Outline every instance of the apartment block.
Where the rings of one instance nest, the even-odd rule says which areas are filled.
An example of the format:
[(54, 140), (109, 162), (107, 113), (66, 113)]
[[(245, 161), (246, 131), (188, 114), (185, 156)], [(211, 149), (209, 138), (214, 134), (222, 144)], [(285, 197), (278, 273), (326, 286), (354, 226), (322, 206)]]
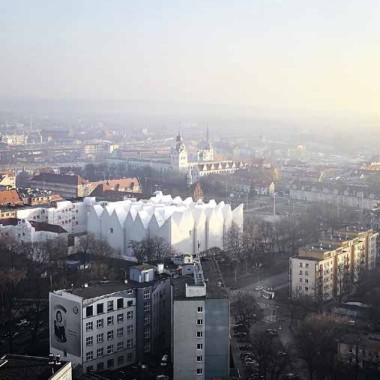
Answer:
[(317, 243), (300, 248), (297, 256), (290, 258), (289, 265), (289, 273), (290, 293), (292, 298), (297, 298), (301, 296), (309, 296), (322, 301), (326, 301), (343, 295), (349, 293), (354, 285), (366, 271), (372, 270), (376, 267), (377, 255), (377, 242), (378, 234), (372, 230), (364, 231), (353, 228), (347, 228), (342, 230), (338, 230), (322, 239)]
[(136, 290), (123, 283), (110, 283), (106, 282), (71, 290), (62, 290), (51, 292), (49, 296), (50, 316), (50, 353), (59, 354), (63, 360), (71, 361), (74, 366), (80, 366), (84, 372), (99, 371), (106, 369), (115, 369), (135, 362), (136, 358)]
[(193, 273), (173, 280), (173, 304), (172, 323), (173, 327), (172, 348), (173, 372), (175, 380), (194, 380), (225, 379), (229, 378), (229, 300), (220, 273), (217, 263), (214, 259), (203, 259), (202, 262), (195, 260)]

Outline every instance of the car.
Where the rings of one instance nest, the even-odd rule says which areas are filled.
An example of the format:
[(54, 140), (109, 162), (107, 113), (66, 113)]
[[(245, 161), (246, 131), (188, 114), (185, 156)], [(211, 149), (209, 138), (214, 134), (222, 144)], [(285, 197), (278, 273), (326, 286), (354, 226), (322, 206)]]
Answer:
[(168, 358), (169, 358), (167, 354), (166, 354), (164, 355), (163, 356), (161, 362), (161, 366), (167, 366), (168, 362)]
[(269, 336), (273, 337), (277, 337), (278, 335), (278, 331), (270, 329), (266, 330), (265, 333)]
[(250, 344), (245, 344), (238, 347), (240, 348), (238, 349), (243, 350), (252, 350), (252, 345)]
[(20, 326), (27, 326), (31, 323), (25, 319), (20, 320), (16, 325), (16, 326), (22, 327)]
[(258, 365), (257, 361), (256, 361), (253, 359), (248, 357), (244, 359), (244, 362), (246, 366), (253, 367), (257, 367)]
[(260, 291), (264, 289), (263, 286), (259, 285), (255, 287), (255, 291)]
[(243, 332), (237, 332), (239, 333), (235, 333), (234, 336), (235, 337), (239, 339), (243, 339), (247, 338), (247, 333)]

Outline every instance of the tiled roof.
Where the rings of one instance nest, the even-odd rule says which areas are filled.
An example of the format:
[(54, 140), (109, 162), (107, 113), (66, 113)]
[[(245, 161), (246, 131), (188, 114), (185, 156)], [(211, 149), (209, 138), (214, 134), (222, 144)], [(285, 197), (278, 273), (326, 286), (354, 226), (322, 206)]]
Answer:
[(76, 185), (75, 186), (89, 183), (90, 182), (82, 178), (78, 175), (66, 175), (50, 173), (41, 173), (31, 179), (31, 182), (36, 182), (57, 183), (72, 185)]
[(3, 191), (0, 191), (0, 206), (3, 205), (21, 205), (23, 204), (22, 200), (19, 195), (17, 191), (18, 190), (7, 190)]

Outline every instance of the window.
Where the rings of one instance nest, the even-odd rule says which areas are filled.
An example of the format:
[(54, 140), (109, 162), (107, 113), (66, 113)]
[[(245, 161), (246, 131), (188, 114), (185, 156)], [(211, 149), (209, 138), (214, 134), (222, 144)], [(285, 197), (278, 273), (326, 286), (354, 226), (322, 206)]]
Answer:
[(107, 333), (107, 340), (109, 340), (113, 339), (113, 330), (109, 331)]
[(121, 314), (118, 314), (117, 317), (117, 321), (118, 323), (123, 321), (124, 317), (123, 319), (124, 316), (122, 312)]
[(113, 234), (113, 228), (110, 228), (110, 233)]
[(299, 275), (303, 275), (303, 271), (301, 269), (299, 272)]
[(124, 307), (124, 300), (123, 298), (119, 298), (118, 300), (117, 298), (117, 309), (120, 309)]
[(197, 362), (202, 362), (203, 361), (203, 357), (201, 356), (197, 356)]
[(97, 357), (100, 357), (104, 355), (104, 348), (98, 348), (97, 351)]
[(124, 342), (122, 341), (120, 342), (118, 342), (117, 345), (117, 349), (118, 351), (123, 350), (124, 346)]
[(146, 315), (144, 317), (144, 323), (145, 325), (150, 323), (150, 313), (146, 313)]
[(113, 316), (109, 316), (108, 318), (107, 316), (107, 325), (113, 325), (114, 321), (114, 317)]
[(203, 369), (201, 368), (197, 368), (197, 375), (201, 375), (203, 373)]
[(102, 343), (104, 340), (104, 335), (102, 332), (101, 334), (97, 334), (97, 343)]
[(145, 327), (144, 332), (144, 338), (146, 339), (150, 338), (150, 327)]
[(112, 354), (114, 350), (113, 348), (114, 346), (113, 345), (109, 345), (108, 347), (107, 345), (107, 354)]
[(197, 312), (200, 313), (204, 312), (203, 311), (203, 306), (202, 308), (201, 306), (197, 308)]
[(109, 359), (107, 362), (107, 368), (110, 368), (114, 366), (114, 359)]
[(104, 369), (104, 363), (103, 362), (99, 362), (97, 365), (97, 371), (100, 371)]
[(127, 307), (129, 307), (133, 306), (133, 300), (128, 300), (127, 303)]
[(86, 325), (86, 331), (92, 331), (93, 329), (93, 322), (87, 322)]
[(97, 314), (102, 314), (104, 311), (104, 304), (102, 303), (98, 304), (97, 305)]
[(127, 294), (130, 294), (128, 295), (133, 294), (133, 290), (131, 289), (127, 291)]
[(117, 360), (117, 364), (119, 365), (123, 364), (124, 360), (124, 356), (118, 356)]
[(307, 264), (306, 262), (305, 267), (308, 268), (309, 266), (308, 262)]
[(305, 276), (308, 276), (308, 271), (305, 271)]
[(150, 352), (150, 341), (146, 341), (144, 345), (144, 352)]
[(126, 342), (126, 346), (127, 348), (131, 348), (133, 345), (133, 339), (128, 339)]
[(94, 371), (93, 370), (93, 366), (91, 365), (92, 366), (88, 366), (87, 369), (87, 373)]
[(89, 337), (87, 337), (86, 340), (86, 346), (92, 346), (93, 344), (93, 337), (91, 336)]
[(127, 314), (127, 319), (133, 319), (133, 311), (128, 311)]
[(203, 348), (203, 344), (197, 344), (197, 348), (198, 350), (202, 350)]
[(203, 325), (203, 319), (197, 319), (197, 325)]
[(299, 278), (299, 282), (301, 282), (302, 284), (303, 279), (301, 278)]
[(117, 335), (118, 337), (123, 336), (123, 327), (119, 328), (117, 330)]
[(303, 267), (303, 263), (299, 263), (299, 267), (302, 268)]
[(150, 311), (150, 301), (144, 301), (144, 309), (145, 313), (146, 311)]
[(108, 312), (113, 310), (113, 301), (108, 301), (107, 304), (107, 310)]
[(132, 361), (133, 357), (133, 354), (131, 353), (127, 353), (127, 361)]
[(86, 361), (93, 360), (93, 351), (90, 351), (86, 353)]
[(104, 320), (102, 319), (98, 319), (97, 322), (97, 326), (98, 330), (99, 328), (103, 328), (104, 326)]
[(150, 297), (150, 289), (144, 289), (144, 299), (149, 299)]
[(308, 279), (305, 279), (305, 283), (308, 283)]
[(197, 338), (202, 338), (203, 336), (203, 332), (202, 331), (198, 331), (197, 334)]
[(133, 325), (128, 325), (127, 328), (127, 334), (129, 334), (133, 333)]

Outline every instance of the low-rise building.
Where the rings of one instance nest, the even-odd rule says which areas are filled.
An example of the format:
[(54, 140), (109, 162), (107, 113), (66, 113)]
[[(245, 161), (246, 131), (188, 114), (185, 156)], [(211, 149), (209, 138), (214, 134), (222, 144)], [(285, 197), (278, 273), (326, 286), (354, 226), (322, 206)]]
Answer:
[(71, 362), (65, 361), (61, 361), (59, 357), (48, 358), (22, 355), (8, 354), (0, 357), (0, 378), (4, 380), (28, 379), (29, 380), (72, 380), (72, 369)]

